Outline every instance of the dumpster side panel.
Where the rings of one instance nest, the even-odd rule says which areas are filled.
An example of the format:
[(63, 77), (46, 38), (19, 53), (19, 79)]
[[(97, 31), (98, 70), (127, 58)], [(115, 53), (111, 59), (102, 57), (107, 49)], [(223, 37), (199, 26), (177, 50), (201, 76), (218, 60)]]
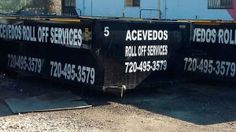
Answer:
[(173, 21), (136, 20), (108, 19), (66, 19), (48, 18), (49, 20), (44, 19), (40, 20), (9, 19), (0, 19), (0, 39), (2, 39), (0, 46), (3, 51), (3, 62), (5, 69), (12, 71), (21, 72), (47, 78), (78, 84), (85, 86), (92, 86), (106, 91), (107, 88), (126, 89), (133, 89), (139, 87), (154, 87), (163, 82), (166, 82), (181, 77), (184, 65), (183, 60), (186, 53), (190, 36), (190, 23)]
[(154, 85), (164, 81), (168, 81), (173, 78), (176, 74), (175, 69), (181, 65), (180, 62), (178, 66), (178, 61), (181, 61), (181, 56), (183, 59), (184, 53), (185, 43), (189, 41), (189, 37), (183, 35), (189, 35), (189, 23), (171, 22), (145, 21), (112, 20), (98, 20), (95, 25), (95, 35), (94, 39), (97, 43), (96, 45), (101, 48), (97, 50), (100, 56), (103, 60), (105, 73), (105, 78), (104, 87), (116, 86), (120, 86), (124, 85), (128, 89), (133, 89), (142, 84), (144, 86), (154, 86)]
[(236, 30), (235, 23), (220, 22), (216, 22), (206, 23), (194, 22), (192, 28), (192, 34), (191, 43), (189, 49), (190, 52), (188, 54), (183, 60), (185, 65), (183, 68), (189, 76), (194, 77), (193, 79), (198, 79), (202, 80), (209, 79), (214, 80), (231, 81), (235, 81), (236, 67), (236, 58), (235, 54), (236, 48)]
[(96, 57), (95, 53), (92, 48), (92, 21), (86, 20), (66, 21), (56, 20), (56, 19), (48, 21), (49, 20), (20, 20), (12, 19), (10, 20), (6, 19), (0, 21), (0, 27), (1, 33), (0, 37), (2, 40), (0, 45), (2, 49), (4, 49), (3, 62), (5, 69), (12, 71), (21, 72), (30, 74), (46, 78), (60, 80), (64, 81), (83, 85), (87, 86), (91, 86), (102, 87), (104, 82), (103, 73), (103, 68), (100, 61)]

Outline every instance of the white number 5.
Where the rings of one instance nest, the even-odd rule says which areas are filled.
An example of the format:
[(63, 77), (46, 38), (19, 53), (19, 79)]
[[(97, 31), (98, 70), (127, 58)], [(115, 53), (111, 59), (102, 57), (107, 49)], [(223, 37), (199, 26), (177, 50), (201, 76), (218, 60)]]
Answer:
[(104, 36), (107, 37), (110, 35), (109, 28), (110, 27), (104, 27)]

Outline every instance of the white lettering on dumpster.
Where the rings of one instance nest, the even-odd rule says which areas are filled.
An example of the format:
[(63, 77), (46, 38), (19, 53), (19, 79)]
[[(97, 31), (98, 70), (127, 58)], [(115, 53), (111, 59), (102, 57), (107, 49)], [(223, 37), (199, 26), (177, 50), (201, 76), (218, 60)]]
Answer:
[(234, 29), (230, 29), (226, 28), (222, 29), (214, 29), (206, 28), (208, 29), (202, 28), (195, 28), (193, 32), (193, 40), (191, 41), (198, 43), (209, 43), (216, 44), (214, 43), (221, 44), (225, 44), (236, 45), (236, 30)]
[(10, 40), (15, 40), (32, 42), (43, 43), (59, 44), (62, 45), (77, 47), (81, 47), (82, 45), (83, 37), (83, 33), (82, 29), (74, 28), (67, 28), (53, 27), (41, 26), (21, 25), (16, 25), (0, 24), (0, 38)]
[(50, 61), (51, 70), (50, 72), (50, 76), (56, 78), (63, 79), (71, 81), (74, 81), (86, 84), (94, 85), (95, 83), (95, 77), (96, 75), (95, 68), (90, 67), (88, 66), (84, 66), (68, 63), (64, 63), (56, 61)]
[(126, 34), (126, 41), (154, 41), (158, 40), (162, 41), (164, 40), (168, 40), (168, 31), (166, 30), (128, 30)]
[(127, 30), (125, 38), (126, 44), (124, 47), (125, 49), (125, 59), (126, 57), (125, 66), (125, 73), (147, 72), (162, 71), (166, 71), (167, 69), (167, 61), (165, 57), (167, 57), (168, 53), (168, 45), (166, 44), (169, 38), (168, 30), (163, 29), (159, 30), (145, 30), (135, 29), (133, 30)]
[(152, 61), (147, 61), (135, 62), (137, 61), (131, 62), (125, 62), (125, 68), (126, 66), (125, 73), (130, 73), (143, 72), (158, 71), (163, 71), (167, 70), (167, 61), (165, 60), (154, 60)]
[(216, 60), (205, 58), (199, 58), (185, 57), (184, 60), (184, 71), (190, 72), (194, 72), (204, 74), (216, 76), (229, 77), (230, 77), (234, 78), (236, 75), (236, 63), (232, 61), (226, 61)]
[(52, 27), (50, 31), (50, 35), (51, 35), (50, 39), (51, 43), (66, 45), (79, 46), (79, 48), (82, 44), (82, 31), (81, 29), (65, 28), (54, 28)]
[(40, 58), (31, 57), (27, 56), (24, 56), (12, 54), (8, 54), (8, 68), (24, 71), (36, 73), (41, 73), (43, 64), (44, 64), (44, 60)]
[(143, 45), (135, 46), (137, 45), (133, 45), (131, 46), (125, 46), (125, 57), (141, 57), (150, 56), (148, 57), (155, 56), (164, 56), (168, 55), (168, 45)]

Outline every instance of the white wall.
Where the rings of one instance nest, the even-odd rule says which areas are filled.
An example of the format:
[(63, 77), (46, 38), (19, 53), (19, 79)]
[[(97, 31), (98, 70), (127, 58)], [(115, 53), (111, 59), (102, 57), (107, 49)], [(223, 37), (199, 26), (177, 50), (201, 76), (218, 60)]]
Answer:
[[(166, 13), (166, 18), (171, 19), (196, 19), (194, 18), (203, 19), (218, 19), (233, 20), (227, 11), (228, 10), (222, 9), (208, 9), (208, 0), (166, 0), (166, 8), (167, 6)], [(164, 6), (165, 0), (162, 0), (162, 9), (163, 13), (165, 9)]]
[[(123, 1), (124, 0), (77, 0), (77, 2), (76, 4), (78, 9), (82, 10), (82, 15), (87, 16), (109, 16), (118, 17), (122, 17), (124, 4)], [(92, 11), (91, 9), (92, 6)], [(91, 3), (92, 1), (92, 5)]]
[[(233, 20), (227, 11), (228, 10), (221, 9), (215, 10), (217, 9), (208, 9), (207, 4), (208, 0), (161, 0), (161, 6), (162, 18), (165, 19), (216, 19)], [(137, 17), (137, 19), (140, 15), (140, 10), (143, 9), (157, 9), (158, 5), (158, 0), (141, 0), (141, 6), (139, 7), (125, 7), (124, 2), (124, 0), (83, 0), (77, 0), (77, 9), (78, 7), (82, 11), (82, 15), (89, 16), (101, 16), (122, 17), (122, 16), (129, 17)], [(145, 18), (157, 18), (158, 16), (158, 12), (156, 11), (143, 11), (142, 13), (142, 17)], [(91, 11), (91, 6), (93, 7)], [(91, 1), (92, 1), (92, 6), (91, 3)]]

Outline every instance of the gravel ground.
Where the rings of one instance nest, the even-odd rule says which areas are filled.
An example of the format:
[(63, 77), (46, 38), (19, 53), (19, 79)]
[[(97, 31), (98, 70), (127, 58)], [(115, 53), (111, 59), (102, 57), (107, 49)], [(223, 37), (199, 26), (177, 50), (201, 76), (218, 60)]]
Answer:
[[(15, 97), (25, 97), (37, 95), (55, 90), (61, 90), (72, 86), (64, 86), (41, 80), (32, 81), (31, 79), (19, 78), (12, 79), (1, 75), (0, 78), (0, 132), (39, 132), (43, 131), (56, 132), (107, 132), (120, 132), (124, 131), (131, 132), (141, 132), (146, 131), (155, 132), (159, 131), (170, 132), (192, 132), (207, 131), (220, 132), (224, 131), (229, 132), (236, 132), (236, 89), (232, 86), (224, 86), (213, 84), (194, 84), (190, 83), (182, 84), (177, 84), (173, 86), (164, 86), (154, 90), (139, 90), (131, 91), (122, 99), (107, 94), (97, 93), (83, 94), (82, 96), (88, 103), (94, 106), (91, 108), (85, 109), (69, 110), (49, 112), (29, 113), (16, 115), (12, 114), (10, 110), (4, 102), (4, 98)], [(75, 93), (80, 94), (79, 90)]]

